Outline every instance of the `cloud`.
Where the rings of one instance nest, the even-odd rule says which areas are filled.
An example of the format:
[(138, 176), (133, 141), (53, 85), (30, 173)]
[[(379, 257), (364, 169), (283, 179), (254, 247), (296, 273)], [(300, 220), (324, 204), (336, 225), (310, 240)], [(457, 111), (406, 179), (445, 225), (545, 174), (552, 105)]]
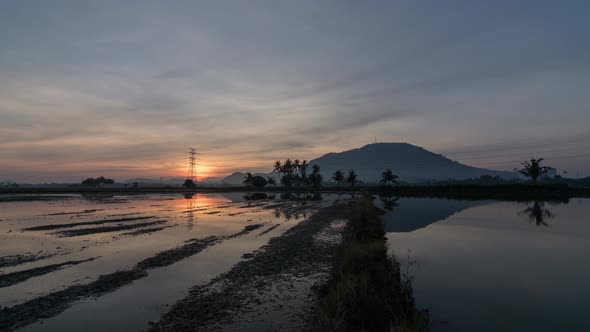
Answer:
[[(388, 2), (331, 2), (299, 1), (291, 3), (232, 2), (149, 4), (138, 6), (105, 1), (91, 5), (57, 1), (50, 5), (28, 6), (9, 4), (0, 14), (0, 36), (3, 41), (0, 64), (0, 174), (12, 174), (15, 179), (34, 171), (66, 175), (75, 169), (117, 173), (164, 172), (168, 169), (182, 168), (185, 148), (195, 146), (203, 152), (203, 162), (215, 170), (230, 171), (232, 167), (262, 170), (269, 160), (288, 157), (310, 159), (323, 153), (362, 146), (375, 136), (385, 139), (408, 141), (442, 151), (463, 151), (461, 158), (477, 158), (495, 135), (516, 143), (523, 135), (536, 138), (535, 143), (546, 144), (563, 136), (563, 130), (573, 135), (584, 131), (589, 118), (586, 92), (590, 86), (590, 47), (586, 41), (588, 7), (582, 5), (556, 6), (551, 2), (522, 2), (496, 1), (485, 5), (463, 2), (443, 5), (436, 1), (404, 3)], [(586, 169), (583, 159), (567, 162), (578, 169)], [(513, 155), (499, 153), (498, 160), (511, 161)], [(19, 173), (19, 163), (30, 165)], [(584, 146), (570, 148), (581, 153)]]

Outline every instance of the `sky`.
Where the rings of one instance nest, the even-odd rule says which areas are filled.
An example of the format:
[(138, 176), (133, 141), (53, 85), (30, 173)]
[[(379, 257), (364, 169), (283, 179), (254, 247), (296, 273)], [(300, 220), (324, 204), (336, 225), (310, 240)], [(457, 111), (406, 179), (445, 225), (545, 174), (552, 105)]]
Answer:
[(374, 141), (412, 143), (469, 165), (509, 171), (531, 156), (545, 157), (546, 163), (571, 176), (590, 176), (590, 1), (418, 1), (319, 1), (315, 0), (215, 1), (37, 1), (4, 1), (0, 13), (0, 181), (34, 182), (71, 181), (102, 175), (121, 180), (140, 177), (186, 176), (186, 150), (192, 146), (200, 152), (199, 171), (200, 177), (225, 175), (236, 170), (269, 171), (274, 160), (287, 158), (312, 159), (327, 153), (360, 147)]

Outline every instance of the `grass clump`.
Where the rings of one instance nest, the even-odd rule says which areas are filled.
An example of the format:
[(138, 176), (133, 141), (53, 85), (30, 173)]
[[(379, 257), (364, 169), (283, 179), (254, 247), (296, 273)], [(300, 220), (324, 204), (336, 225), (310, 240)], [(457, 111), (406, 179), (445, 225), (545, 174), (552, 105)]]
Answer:
[(320, 297), (311, 330), (320, 331), (429, 331), (428, 312), (416, 310), (411, 280), (408, 276), (402, 276), (399, 263), (395, 257), (388, 254), (383, 223), (379, 220), (377, 210), (373, 205), (371, 196), (365, 195), (356, 202), (349, 222), (343, 233), (343, 244), (337, 257), (330, 279), (320, 292)]

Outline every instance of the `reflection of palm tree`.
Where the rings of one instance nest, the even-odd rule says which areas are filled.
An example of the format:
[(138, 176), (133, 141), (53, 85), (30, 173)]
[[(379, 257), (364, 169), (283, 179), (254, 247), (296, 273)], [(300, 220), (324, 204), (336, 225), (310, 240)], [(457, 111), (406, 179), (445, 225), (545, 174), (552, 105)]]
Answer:
[(381, 196), (379, 197), (384, 209), (391, 211), (395, 208), (399, 206), (398, 199), (399, 201), (400, 197), (384, 196)]
[(548, 219), (552, 219), (555, 215), (551, 211), (544, 207), (544, 202), (534, 201), (532, 206), (527, 207), (526, 209), (518, 213), (518, 215), (527, 215), (528, 219), (533, 222), (538, 226), (548, 226), (545, 220)]

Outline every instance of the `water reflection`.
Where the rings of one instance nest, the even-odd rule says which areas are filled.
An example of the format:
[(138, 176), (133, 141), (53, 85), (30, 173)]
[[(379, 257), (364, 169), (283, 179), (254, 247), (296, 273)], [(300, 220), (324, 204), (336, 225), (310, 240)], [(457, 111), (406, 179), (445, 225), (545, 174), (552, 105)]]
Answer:
[(489, 204), (489, 201), (463, 201), (440, 199), (418, 198), (406, 198), (402, 199), (392, 196), (380, 196), (378, 201), (374, 202), (380, 208), (389, 211), (381, 217), (385, 224), (385, 232), (412, 232), (428, 226), (437, 222), (442, 221), (455, 214), (465, 209), (477, 206)]
[(189, 231), (193, 229), (194, 225), (194, 209), (195, 209), (197, 205), (197, 200), (195, 196), (194, 198), (194, 194), (187, 193), (184, 196), (186, 203), (186, 207), (187, 215), (186, 213), (187, 224), (187, 228)]
[(322, 193), (320, 192), (294, 192), (296, 193), (289, 192), (285, 192), (280, 194), (280, 199), (285, 200), (308, 200), (319, 201), (323, 199)]
[(390, 193), (383, 193), (378, 195), (382, 205), (382, 208), (386, 210), (393, 211), (393, 209), (399, 206), (398, 200), (401, 198)]
[(264, 193), (255, 192), (253, 193), (247, 193), (241, 196), (247, 201), (254, 200), (259, 200), (274, 199), (276, 195), (272, 194), (268, 194)]
[(547, 219), (552, 219), (556, 216), (550, 210), (545, 207), (545, 202), (537, 201), (533, 201), (533, 205), (529, 206), (525, 209), (519, 212), (518, 215), (525, 215), (528, 217), (529, 221), (533, 222), (538, 226), (543, 226), (548, 227)]
[[(590, 289), (587, 282), (590, 277), (590, 265), (584, 264), (590, 257), (590, 223), (586, 223), (590, 210), (590, 199), (577, 199), (572, 202), (531, 201), (524, 205), (520, 202), (472, 202), (437, 199), (418, 199), (402, 198), (393, 212), (387, 212), (387, 227), (397, 230), (387, 234), (390, 251), (398, 255), (403, 264), (409, 264), (403, 254), (411, 251), (411, 259), (419, 262), (413, 269), (416, 300), (419, 307), (430, 309), (433, 321), (432, 331), (590, 331), (590, 321), (586, 318), (590, 303)], [(446, 215), (446, 221), (431, 222)], [(374, 204), (382, 204), (378, 198)]]

